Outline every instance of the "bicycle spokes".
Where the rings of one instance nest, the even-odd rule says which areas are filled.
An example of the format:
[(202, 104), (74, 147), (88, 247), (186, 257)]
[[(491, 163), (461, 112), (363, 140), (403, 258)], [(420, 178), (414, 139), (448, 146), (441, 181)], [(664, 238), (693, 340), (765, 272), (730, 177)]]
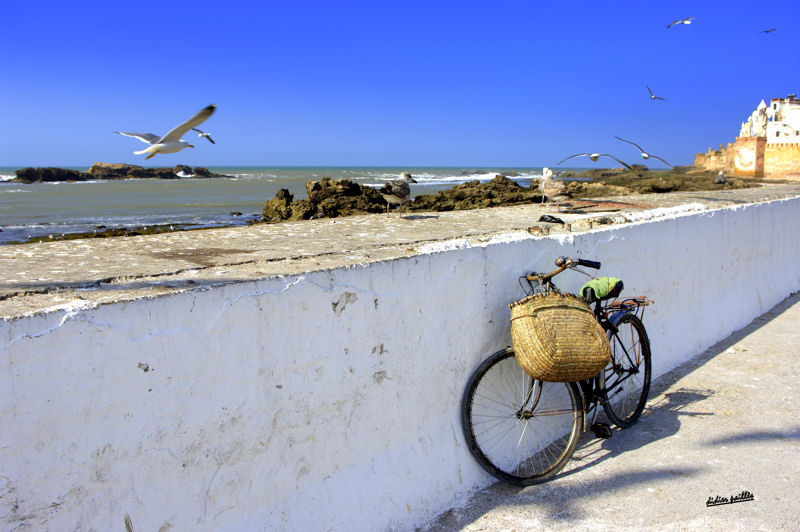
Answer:
[(465, 391), (462, 414), (463, 426), (471, 453), (486, 470), (500, 479), (520, 485), (527, 485), (543, 481), (557, 473), (567, 461), (577, 443), (581, 422), (579, 393), (575, 385), (560, 383), (545, 383), (531, 379), (518, 364), (511, 349), (497, 353), (485, 361), (472, 376)]
[[(534, 379), (530, 379), (530, 385), (524, 401), (517, 412), (516, 415), (518, 419), (529, 419), (533, 416), (533, 412), (537, 405), (541, 396), (542, 386), (542, 382)], [(530, 407), (526, 409), (527, 404), (530, 403)]]
[(642, 323), (635, 315), (626, 314), (619, 320), (617, 330), (610, 334), (612, 353), (612, 364), (603, 372), (603, 405), (609, 418), (620, 427), (627, 427), (634, 423), (643, 410), (649, 389), (650, 375), (650, 360), (649, 343)]

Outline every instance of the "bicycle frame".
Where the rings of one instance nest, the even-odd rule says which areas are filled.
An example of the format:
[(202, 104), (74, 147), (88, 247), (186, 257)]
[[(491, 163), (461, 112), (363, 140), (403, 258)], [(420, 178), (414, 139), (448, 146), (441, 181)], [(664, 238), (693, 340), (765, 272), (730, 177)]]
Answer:
[[(617, 326), (625, 315), (631, 314), (642, 320), (645, 307), (653, 302), (645, 296), (617, 299), (603, 306), (598, 301), (595, 310), (595, 315), (604, 330), (611, 331), (613, 335), (618, 331)], [(601, 380), (602, 373), (592, 378), (577, 382), (581, 397), (584, 420), (584, 430), (586, 426), (585, 420), (593, 408), (592, 423), (595, 419), (605, 385)], [(575, 265), (564, 264), (554, 271), (544, 275), (533, 273), (520, 277), (520, 284), (523, 279), (527, 281), (530, 290), (522, 289), (529, 295), (539, 292), (559, 291), (552, 280), (554, 276), (568, 268), (574, 269)], [(620, 379), (611, 388), (605, 389), (606, 393), (621, 385), (625, 379)], [(626, 356), (630, 356), (625, 347), (621, 346)], [(533, 284), (538, 281), (539, 287)]]

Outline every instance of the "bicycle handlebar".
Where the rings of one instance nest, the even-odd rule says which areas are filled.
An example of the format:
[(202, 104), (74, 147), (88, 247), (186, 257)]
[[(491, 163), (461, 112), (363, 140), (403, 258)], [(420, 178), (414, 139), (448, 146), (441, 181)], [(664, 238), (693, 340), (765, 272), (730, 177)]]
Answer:
[(562, 256), (555, 260), (556, 269), (549, 273), (545, 274), (541, 274), (533, 272), (524, 276), (530, 281), (539, 281), (543, 282), (548, 280), (568, 268), (573, 268), (576, 266), (582, 266), (600, 270), (601, 264), (599, 261), (594, 261), (586, 259), (574, 259)]
[(598, 261), (594, 261), (585, 259), (577, 259), (577, 261), (578, 265), (595, 269), (600, 269), (602, 264)]

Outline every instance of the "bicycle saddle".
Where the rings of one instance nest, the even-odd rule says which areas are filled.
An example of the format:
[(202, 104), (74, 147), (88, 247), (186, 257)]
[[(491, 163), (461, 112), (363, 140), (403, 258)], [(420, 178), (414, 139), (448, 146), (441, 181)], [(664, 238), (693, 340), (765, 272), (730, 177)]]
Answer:
[(622, 280), (614, 277), (599, 277), (588, 282), (581, 288), (580, 293), (585, 300), (590, 303), (616, 297), (620, 294), (624, 286)]

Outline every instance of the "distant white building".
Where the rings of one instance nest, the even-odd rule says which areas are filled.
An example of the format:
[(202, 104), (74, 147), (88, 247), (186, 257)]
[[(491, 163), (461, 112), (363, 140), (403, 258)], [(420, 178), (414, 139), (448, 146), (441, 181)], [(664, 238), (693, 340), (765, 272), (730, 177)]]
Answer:
[(800, 102), (794, 93), (785, 98), (775, 98), (771, 100), (771, 104), (767, 110), (767, 115), (768, 121), (766, 129), (767, 144), (782, 143), (796, 143), (800, 144)]
[(695, 154), (695, 166), (709, 170), (731, 172), (735, 175), (746, 177), (769, 177), (800, 180), (800, 101), (795, 94), (790, 94), (785, 98), (772, 98), (768, 106), (763, 99), (757, 107), (741, 125), (739, 134), (734, 142), (723, 145), (717, 150), (709, 148), (708, 152)]
[(739, 137), (766, 137), (767, 144), (800, 144), (800, 101), (795, 94), (791, 94), (784, 98), (772, 98), (769, 107), (763, 99), (758, 106), (741, 126)]

